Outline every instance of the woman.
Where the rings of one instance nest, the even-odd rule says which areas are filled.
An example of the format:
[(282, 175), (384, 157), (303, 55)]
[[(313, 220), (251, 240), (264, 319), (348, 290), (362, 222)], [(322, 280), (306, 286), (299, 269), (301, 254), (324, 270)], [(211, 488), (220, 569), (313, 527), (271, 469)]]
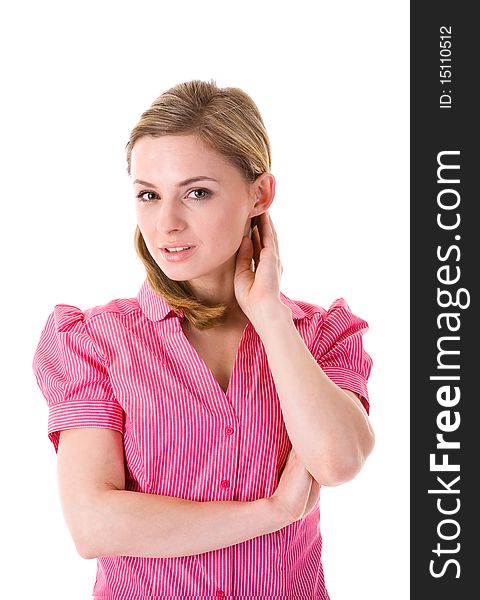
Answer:
[(215, 83), (195, 80), (172, 87), (155, 100), (134, 128), (127, 146), (127, 164), (135, 195), (137, 225), (134, 244), (148, 274), (136, 298), (119, 299), (83, 311), (73, 305), (57, 304), (47, 320), (33, 362), (34, 373), (49, 406), (49, 436), (57, 452), (59, 487), (65, 518), (81, 557), (98, 559), (95, 598), (213, 598), (288, 597), (328, 599), (321, 561), (322, 538), (319, 529), (319, 486), (336, 485), (355, 477), (374, 446), (374, 436), (369, 422), (367, 382), (372, 362), (362, 345), (362, 336), (369, 326), (339, 297), (328, 310), (313, 304), (292, 300), (280, 291), (281, 264), (276, 233), (268, 210), (274, 198), (275, 180), (270, 171), (270, 145), (263, 121), (251, 97), (237, 88), (219, 89)]

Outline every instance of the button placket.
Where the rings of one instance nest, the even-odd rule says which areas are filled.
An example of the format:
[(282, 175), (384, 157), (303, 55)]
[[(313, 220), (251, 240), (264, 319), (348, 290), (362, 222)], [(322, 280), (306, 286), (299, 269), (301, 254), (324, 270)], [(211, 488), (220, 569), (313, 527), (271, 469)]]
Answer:
[[(225, 426), (224, 429), (224, 433), (227, 438), (229, 438), (234, 432), (234, 428), (230, 426)], [(229, 479), (225, 479), (220, 482), (220, 484), (223, 489), (227, 489), (231, 487), (231, 483)]]

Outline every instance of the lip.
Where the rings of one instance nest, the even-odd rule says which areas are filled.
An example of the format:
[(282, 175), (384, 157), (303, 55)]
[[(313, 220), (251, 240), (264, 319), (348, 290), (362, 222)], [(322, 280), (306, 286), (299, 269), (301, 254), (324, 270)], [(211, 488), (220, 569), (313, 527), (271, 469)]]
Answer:
[(181, 247), (188, 246), (194, 246), (194, 244), (183, 242), (177, 242), (173, 243), (169, 243), (161, 246), (160, 249), (169, 248)]
[(197, 247), (193, 245), (190, 249), (177, 252), (169, 252), (164, 248), (176, 247), (184, 245), (186, 246), (190, 244), (170, 244), (160, 248), (160, 252), (165, 259), (170, 262), (181, 262), (187, 259), (195, 252)]

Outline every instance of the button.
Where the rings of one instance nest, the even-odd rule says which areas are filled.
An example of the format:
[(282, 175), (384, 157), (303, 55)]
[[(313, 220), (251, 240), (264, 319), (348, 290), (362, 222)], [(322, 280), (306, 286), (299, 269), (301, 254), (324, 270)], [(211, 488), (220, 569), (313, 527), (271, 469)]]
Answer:
[(219, 588), (217, 588), (216, 597), (219, 598), (225, 598), (225, 592)]
[(230, 486), (230, 481), (228, 480), (223, 480), (221, 483), (221, 487), (225, 488), (229, 488)]
[(234, 430), (233, 428), (228, 426), (228, 427), (225, 428), (225, 433), (226, 435), (230, 435), (233, 434)]

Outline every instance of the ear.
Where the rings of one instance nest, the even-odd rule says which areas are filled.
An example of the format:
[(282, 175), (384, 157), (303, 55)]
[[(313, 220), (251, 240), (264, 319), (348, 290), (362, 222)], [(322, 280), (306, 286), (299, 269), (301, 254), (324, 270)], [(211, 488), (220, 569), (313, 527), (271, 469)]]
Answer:
[(252, 194), (254, 203), (251, 210), (251, 215), (254, 216), (261, 214), (267, 211), (272, 203), (275, 195), (275, 185), (276, 183), (275, 178), (271, 173), (267, 173), (260, 174), (252, 185)]

